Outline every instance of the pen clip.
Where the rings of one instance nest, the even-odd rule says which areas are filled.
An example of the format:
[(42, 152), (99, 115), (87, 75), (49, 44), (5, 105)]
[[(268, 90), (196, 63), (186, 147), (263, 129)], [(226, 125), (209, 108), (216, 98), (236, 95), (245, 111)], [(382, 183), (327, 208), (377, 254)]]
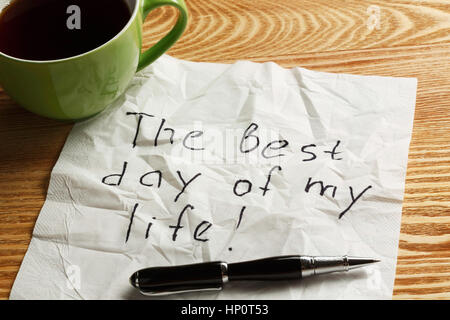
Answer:
[(175, 294), (184, 293), (195, 292), (214, 291), (221, 291), (222, 289), (222, 287), (215, 287), (217, 288), (212, 288), (194, 289), (190, 289), (174, 291), (166, 291), (148, 292), (140, 291), (141, 293), (142, 294), (146, 296), (154, 296), (152, 297), (159, 296), (163, 296)]

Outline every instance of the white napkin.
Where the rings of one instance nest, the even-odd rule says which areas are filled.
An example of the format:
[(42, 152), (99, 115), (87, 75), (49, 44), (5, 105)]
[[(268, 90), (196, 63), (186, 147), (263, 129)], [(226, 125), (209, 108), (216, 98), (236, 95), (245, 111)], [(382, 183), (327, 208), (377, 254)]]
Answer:
[(53, 170), (47, 197), (35, 227), (32, 240), (11, 293), (13, 299), (131, 299), (143, 297), (128, 282), (130, 275), (141, 268), (184, 264), (217, 260), (236, 262), (272, 256), (294, 254), (317, 255), (349, 255), (379, 258), (381, 262), (370, 267), (341, 274), (326, 275), (301, 281), (254, 283), (229, 283), (222, 292), (179, 294), (167, 298), (186, 299), (384, 299), (392, 297), (408, 151), (412, 129), (417, 81), (413, 79), (326, 73), (297, 68), (287, 70), (274, 63), (259, 64), (242, 60), (232, 65), (188, 62), (164, 56), (151, 66), (138, 74), (122, 97), (98, 116), (75, 125)]

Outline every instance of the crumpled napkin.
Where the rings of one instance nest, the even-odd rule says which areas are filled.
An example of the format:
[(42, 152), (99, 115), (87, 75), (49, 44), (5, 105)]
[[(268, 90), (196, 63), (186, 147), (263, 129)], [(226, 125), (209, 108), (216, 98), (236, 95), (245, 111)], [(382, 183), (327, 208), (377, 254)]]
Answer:
[(104, 112), (93, 118), (75, 125), (52, 172), (47, 198), (37, 221), (30, 245), (11, 293), (11, 299), (134, 299), (143, 298), (128, 282), (131, 273), (146, 267), (175, 265), (217, 260), (236, 262), (272, 256), (294, 254), (317, 255), (354, 255), (381, 259), (381, 263), (347, 273), (326, 275), (297, 281), (228, 283), (222, 292), (200, 292), (164, 297), (179, 299), (384, 299), (392, 297), (408, 150), (412, 129), (417, 81), (413, 79), (326, 73), (297, 68), (287, 70), (274, 63), (259, 64), (243, 60), (231, 65), (181, 61), (166, 55), (136, 76), (125, 93)]

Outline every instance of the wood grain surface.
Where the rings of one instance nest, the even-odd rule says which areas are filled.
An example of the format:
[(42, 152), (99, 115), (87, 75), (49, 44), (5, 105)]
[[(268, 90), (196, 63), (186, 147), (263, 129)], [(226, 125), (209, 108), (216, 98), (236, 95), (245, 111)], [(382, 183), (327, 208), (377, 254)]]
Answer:
[[(409, 1), (325, 0), (230, 0), (224, 1), (186, 0), (191, 16), (186, 33), (168, 53), (174, 57), (194, 61), (231, 63), (243, 59), (259, 62), (273, 61), (285, 67), (302, 66), (313, 70), (359, 74), (410, 77), (418, 77), (418, 91), (413, 133), (409, 156), (394, 294), (394, 299), (450, 299), (450, 4), (448, 0)], [(29, 113), (19, 107), (0, 90), (0, 298), (8, 298), (11, 287), (29, 243), (34, 224), (44, 201), (51, 171), (72, 125), (42, 118)], [(169, 8), (161, 8), (153, 12), (147, 20), (144, 32), (144, 47), (148, 47), (169, 30), (176, 18), (176, 12)], [(374, 24), (373, 15), (379, 12), (379, 25)]]

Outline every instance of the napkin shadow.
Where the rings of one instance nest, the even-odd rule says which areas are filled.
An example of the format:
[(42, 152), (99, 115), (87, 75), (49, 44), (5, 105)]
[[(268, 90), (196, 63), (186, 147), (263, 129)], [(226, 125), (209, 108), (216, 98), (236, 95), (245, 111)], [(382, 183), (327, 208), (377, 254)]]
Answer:
[[(260, 300), (263, 293), (263, 299), (273, 300), (285, 298), (279, 298), (280, 294), (286, 295), (289, 290), (294, 289), (314, 290), (318, 286), (322, 286), (336, 282), (344, 284), (348, 283), (352, 280), (359, 280), (367, 278), (367, 273), (362, 270), (354, 270), (350, 272), (335, 273), (305, 278), (298, 281), (287, 280), (279, 281), (247, 281), (228, 283), (224, 286), (224, 292), (226, 296), (223, 298), (219, 298), (219, 292), (210, 291), (200, 292), (174, 294), (172, 295), (151, 297), (142, 295), (137, 289), (130, 288), (122, 298), (129, 300), (167, 300), (171, 299), (182, 300), (206, 300), (217, 299), (240, 300), (252, 299), (257, 296)], [(322, 297), (315, 297), (319, 299)]]
[[(30, 174), (34, 181), (39, 180), (39, 187), (43, 195), (45, 195), (50, 177), (50, 172), (57, 160), (66, 139), (73, 125), (73, 123), (59, 121), (45, 118), (34, 114), (22, 108), (11, 100), (0, 88), (0, 151), (4, 172), (10, 173), (16, 180), (20, 179), (25, 181), (30, 179)], [(44, 177), (42, 173), (46, 173)]]

